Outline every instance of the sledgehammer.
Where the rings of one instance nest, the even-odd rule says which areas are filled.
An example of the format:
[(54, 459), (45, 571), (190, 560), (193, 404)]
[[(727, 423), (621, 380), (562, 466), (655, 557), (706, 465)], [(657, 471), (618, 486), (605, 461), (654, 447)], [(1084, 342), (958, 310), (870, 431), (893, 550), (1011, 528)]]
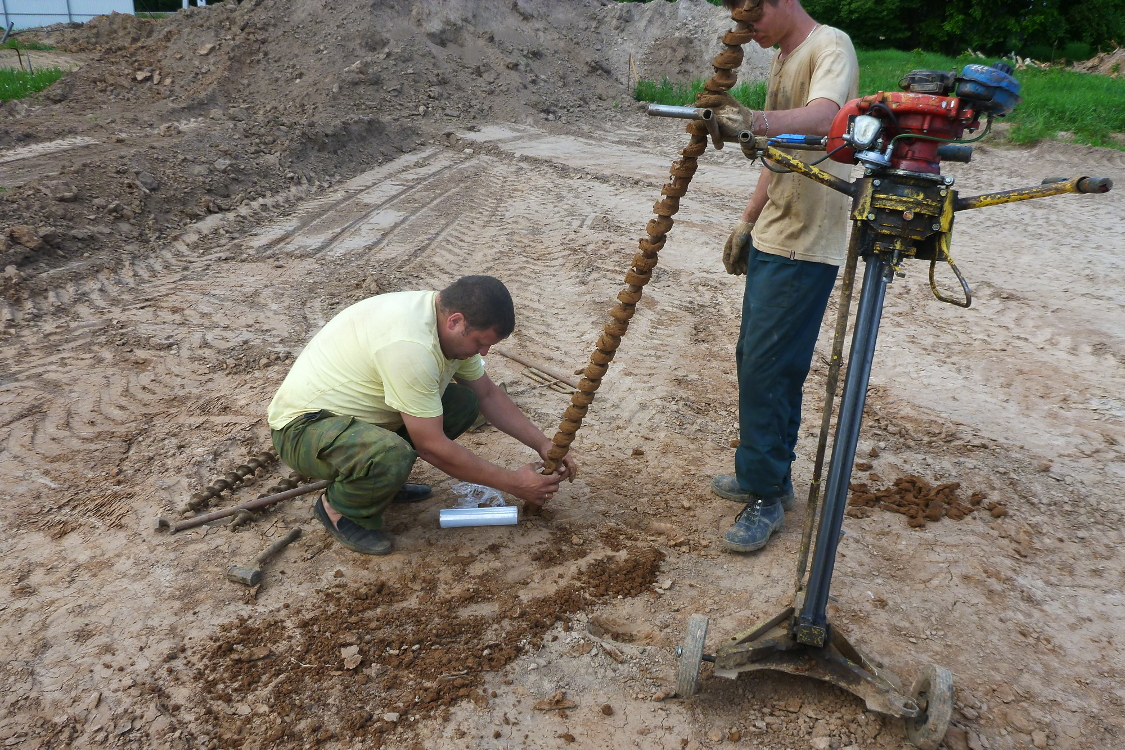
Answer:
[(302, 527), (296, 527), (283, 537), (277, 540), (266, 549), (260, 553), (246, 566), (231, 566), (226, 573), (226, 577), (234, 582), (251, 587), (259, 584), (261, 579), (261, 567), (266, 561), (301, 535)]

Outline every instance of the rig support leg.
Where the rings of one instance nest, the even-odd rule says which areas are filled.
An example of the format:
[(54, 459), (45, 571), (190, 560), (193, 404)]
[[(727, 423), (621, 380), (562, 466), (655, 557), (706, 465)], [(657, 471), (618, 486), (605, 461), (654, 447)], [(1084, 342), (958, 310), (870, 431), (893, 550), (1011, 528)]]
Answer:
[(795, 624), (797, 641), (808, 645), (823, 646), (829, 639), (826, 610), (849, 484), (862, 418), (886, 289), (892, 273), (892, 267), (878, 255), (872, 254), (865, 258), (866, 265), (861, 294), (858, 303), (852, 342), (830, 462), (824, 500), (821, 506), (814, 552), (804, 601)]

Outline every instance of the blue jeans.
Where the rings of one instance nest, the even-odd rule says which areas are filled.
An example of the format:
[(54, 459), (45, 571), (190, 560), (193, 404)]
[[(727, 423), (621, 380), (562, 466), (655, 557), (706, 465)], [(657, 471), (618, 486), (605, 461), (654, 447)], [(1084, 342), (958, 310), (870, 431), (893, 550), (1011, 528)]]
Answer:
[(742, 489), (765, 498), (777, 497), (792, 491), (790, 467), (796, 456), (794, 452), (800, 427), (803, 384), (808, 374), (821, 323), (838, 271), (836, 266), (762, 253), (750, 246), (741, 325), (736, 351), (739, 392), (740, 443), (735, 456), (736, 476)]

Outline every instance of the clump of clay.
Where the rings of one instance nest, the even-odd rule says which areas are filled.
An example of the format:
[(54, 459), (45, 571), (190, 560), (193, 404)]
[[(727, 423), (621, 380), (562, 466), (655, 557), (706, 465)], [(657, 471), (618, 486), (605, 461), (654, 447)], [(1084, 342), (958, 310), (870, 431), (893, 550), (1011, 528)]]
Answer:
[[(883, 489), (873, 489), (866, 483), (854, 483), (850, 485), (849, 515), (865, 517), (871, 513), (862, 509), (879, 509), (904, 515), (911, 528), (924, 528), (928, 522), (937, 522), (944, 518), (961, 520), (975, 511), (987, 497), (985, 492), (975, 491), (964, 501), (958, 496), (959, 482), (944, 483), (936, 486), (917, 476), (907, 475), (896, 479), (891, 487)], [(1007, 509), (1001, 504), (994, 502), (986, 505), (992, 516), (998, 518), (1007, 514)]]

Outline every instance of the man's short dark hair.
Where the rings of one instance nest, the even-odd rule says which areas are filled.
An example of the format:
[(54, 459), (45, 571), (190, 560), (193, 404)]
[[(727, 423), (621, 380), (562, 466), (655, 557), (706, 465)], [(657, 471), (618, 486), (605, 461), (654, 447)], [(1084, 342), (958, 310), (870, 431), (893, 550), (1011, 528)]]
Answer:
[(491, 329), (502, 339), (506, 338), (514, 331), (515, 319), (514, 305), (509, 291), (501, 281), (493, 277), (484, 275), (463, 276), (440, 292), (440, 306), (444, 314), (459, 312), (464, 316), (470, 329), (476, 330)]

